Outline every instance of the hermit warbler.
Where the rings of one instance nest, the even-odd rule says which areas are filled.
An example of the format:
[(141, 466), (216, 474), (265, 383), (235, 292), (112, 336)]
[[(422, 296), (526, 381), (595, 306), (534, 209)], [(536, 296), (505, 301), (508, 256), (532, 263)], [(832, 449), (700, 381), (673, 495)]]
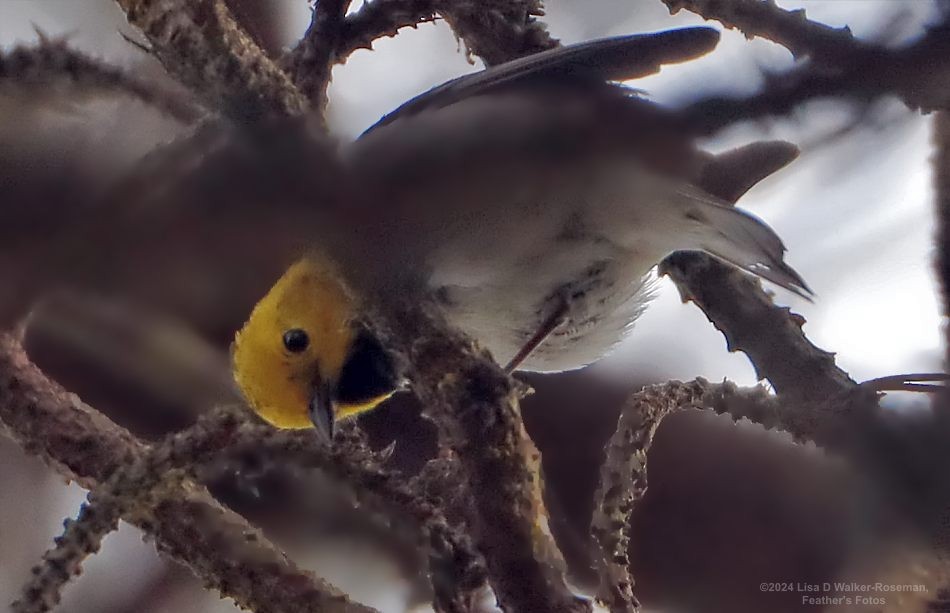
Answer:
[(398, 387), (399, 378), (390, 355), (363, 322), (359, 287), (421, 288), (441, 305), (449, 322), (476, 339), (510, 370), (557, 371), (575, 369), (598, 360), (622, 338), (652, 298), (651, 271), (662, 258), (677, 250), (700, 250), (797, 293), (809, 292), (801, 277), (783, 261), (783, 242), (765, 223), (693, 185), (703, 158), (677, 123), (675, 114), (610, 81), (646, 75), (663, 62), (678, 61), (708, 51), (718, 39), (713, 29), (693, 28), (649, 35), (613, 38), (540, 53), (451, 81), (406, 103), (340, 152), (353, 192), (320, 235), (319, 252), (294, 265), (258, 305), (236, 338), (232, 352), (236, 380), (251, 405), (267, 420), (280, 427), (315, 427), (330, 436), (334, 420), (374, 407)]

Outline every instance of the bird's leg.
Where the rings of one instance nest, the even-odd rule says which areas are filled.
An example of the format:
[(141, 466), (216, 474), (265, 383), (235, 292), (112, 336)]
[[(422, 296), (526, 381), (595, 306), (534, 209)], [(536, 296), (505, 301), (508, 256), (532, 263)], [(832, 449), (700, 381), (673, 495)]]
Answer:
[(538, 347), (562, 324), (566, 321), (569, 308), (567, 299), (562, 299), (559, 303), (557, 308), (542, 322), (538, 329), (507, 364), (504, 369), (507, 374), (514, 372), (531, 354)]

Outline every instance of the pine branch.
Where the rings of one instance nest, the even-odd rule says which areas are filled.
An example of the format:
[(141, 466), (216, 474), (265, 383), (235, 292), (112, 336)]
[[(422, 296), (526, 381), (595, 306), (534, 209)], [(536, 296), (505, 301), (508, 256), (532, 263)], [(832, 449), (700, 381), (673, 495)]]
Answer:
[(322, 117), (328, 104), (327, 91), (331, 78), (332, 67), (338, 62), (338, 54), (345, 14), (350, 3), (349, 0), (318, 0), (313, 10), (311, 23), (298, 45), (288, 57), (286, 67), (293, 81), (304, 96), (310, 100), (311, 107)]
[[(242, 518), (218, 505), (205, 491), (177, 487), (159, 497), (148, 517), (130, 517), (131, 521), (154, 539), (159, 549), (190, 568), (210, 588), (218, 590), (242, 606), (258, 611), (310, 612), (315, 611), (372, 611), (350, 601), (341, 592), (298, 567)], [(135, 466), (145, 466), (146, 447), (131, 435), (45, 377), (29, 360), (15, 339), (4, 333), (0, 338), (0, 419), (7, 433), (28, 451), (40, 457), (61, 474), (89, 489)]]
[(577, 612), (590, 610), (590, 605), (574, 597), (564, 582), (560, 561), (552, 557), (557, 550), (539, 528), (544, 516), (538, 481), (538, 453), (525, 433), (518, 406), (519, 387), (491, 359), (462, 334), (449, 328), (436, 308), (424, 300), (415, 300), (408, 294), (394, 302), (392, 295), (381, 297), (382, 320), (394, 346), (403, 351), (414, 393), (422, 400), (426, 414), (439, 426), (441, 445), (452, 449), (464, 468), (474, 505), (473, 539), (485, 558), (490, 582), (501, 607), (507, 611)]
[(436, 611), (461, 613), (473, 610), (474, 604), (486, 581), (483, 561), (466, 534), (450, 524), (441, 510), (441, 505), (430, 497), (417, 480), (409, 480), (380, 466), (378, 456), (367, 448), (358, 429), (346, 428), (334, 438), (334, 444), (328, 448), (317, 443), (317, 438), (312, 431), (278, 430), (263, 424), (250, 424), (243, 427), (238, 437), (227, 449), (228, 455), (235, 457), (260, 457), (260, 470), (267, 466), (293, 466), (299, 469), (317, 469), (352, 488), (358, 498), (370, 508), (376, 508), (391, 521), (396, 517), (410, 522), (419, 539), (421, 548), (428, 553), (430, 579), (435, 599), (434, 604)]
[(117, 0), (130, 22), (141, 30), (150, 41), (154, 53), (171, 75), (189, 87), (211, 107), (240, 122), (302, 114), (307, 108), (306, 98), (297, 91), (286, 74), (282, 72), (238, 25), (222, 0)]

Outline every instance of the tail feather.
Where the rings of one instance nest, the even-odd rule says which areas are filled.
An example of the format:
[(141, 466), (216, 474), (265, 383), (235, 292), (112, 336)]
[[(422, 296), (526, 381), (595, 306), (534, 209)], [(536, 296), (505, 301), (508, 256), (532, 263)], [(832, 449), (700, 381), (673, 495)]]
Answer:
[(698, 247), (709, 254), (788, 290), (810, 301), (813, 293), (799, 273), (786, 263), (783, 257), (786, 249), (780, 238), (766, 223), (749, 213), (706, 197), (698, 191), (687, 195), (691, 204), (685, 211), (685, 215), (694, 225)]

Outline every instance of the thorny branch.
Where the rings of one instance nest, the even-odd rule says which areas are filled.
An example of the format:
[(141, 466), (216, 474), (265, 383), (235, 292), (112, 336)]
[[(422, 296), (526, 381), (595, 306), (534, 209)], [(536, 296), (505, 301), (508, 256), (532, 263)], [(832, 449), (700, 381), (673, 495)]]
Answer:
[[(352, 603), (336, 589), (297, 567), (244, 520), (216, 503), (206, 492), (178, 488), (171, 494), (160, 498), (148, 517), (129, 518), (154, 539), (159, 549), (190, 568), (210, 588), (219, 590), (243, 606), (256, 611), (369, 611), (364, 607)], [(148, 453), (146, 447), (129, 434), (49, 380), (30, 362), (14, 338), (0, 334), (0, 417), (7, 433), (28, 451), (40, 457), (59, 472), (89, 489), (136, 464)]]
[(81, 565), (85, 558), (99, 551), (103, 537), (117, 528), (121, 513), (120, 506), (111, 501), (107, 502), (101, 498), (94, 503), (83, 504), (76, 520), (67, 520), (64, 524), (64, 533), (55, 539), (55, 547), (44, 554), (41, 564), (32, 569), (32, 577), (24, 589), (20, 599), (12, 603), (11, 609), (16, 613), (41, 613), (52, 609), (59, 603), (62, 587), (74, 576), (81, 574)]
[[(403, 28), (434, 20), (437, 14), (442, 16), (465, 43), (470, 53), (482, 57), (486, 64), (491, 65), (556, 46), (543, 24), (536, 18), (544, 14), (541, 3), (536, 0), (519, 0), (515, 2), (458, 0), (370, 0), (358, 10), (339, 21), (333, 48), (319, 53), (330, 62), (343, 62), (354, 50), (371, 47), (377, 38), (394, 36)], [(317, 2), (312, 27), (287, 58), (288, 65), (297, 66), (305, 55), (313, 55), (314, 46), (328, 47), (315, 26), (318, 13), (336, 12), (331, 8), (323, 10)]]
[(633, 593), (634, 582), (630, 569), (628, 553), (630, 546), (630, 522), (635, 505), (644, 495), (647, 487), (647, 454), (654, 434), (662, 419), (673, 410), (694, 404), (700, 399), (705, 391), (700, 384), (673, 384), (662, 386), (651, 386), (634, 395), (625, 403), (615, 432), (608, 443), (595, 500), (594, 514), (590, 531), (599, 548), (598, 564), (601, 580), (596, 598), (612, 613), (635, 612), (641, 605)]
[[(736, 27), (748, 36), (763, 36), (789, 48), (795, 55), (811, 55), (811, 61), (802, 67), (770, 80), (762, 92), (742, 100), (712, 99), (699, 101), (684, 109), (683, 120), (700, 133), (708, 134), (737, 121), (772, 114), (781, 114), (814, 97), (838, 95), (870, 100), (888, 93), (897, 93), (910, 105), (936, 109), (948, 103), (946, 83), (950, 80), (950, 47), (946, 23), (934, 25), (922, 38), (905, 48), (892, 50), (856, 40), (848, 30), (837, 30), (805, 19), (803, 11), (787, 12), (772, 4), (741, 0), (735, 3), (669, 0), (672, 13), (684, 7), (710, 19), (716, 19), (728, 27)], [(669, 275), (677, 285), (683, 299), (695, 302), (725, 337), (731, 350), (744, 350), (761, 378), (767, 378), (782, 397), (802, 407), (788, 428), (802, 438), (820, 438), (835, 446), (843, 444), (841, 432), (855, 426), (852, 414), (876, 405), (870, 392), (861, 388), (834, 362), (833, 355), (814, 346), (802, 333), (803, 319), (786, 308), (775, 307), (759, 283), (735, 272), (707, 255), (692, 253), (676, 253), (661, 264), (660, 272)]]
[[(245, 411), (223, 408), (203, 417), (194, 427), (173, 435), (155, 447), (146, 448), (127, 463), (118, 465), (107, 479), (93, 489), (77, 520), (68, 523), (63, 537), (57, 540), (57, 546), (44, 556), (44, 564), (37, 568), (21, 602), (17, 603), (16, 610), (22, 613), (47, 610), (58, 601), (58, 593), (64, 583), (79, 572), (79, 566), (85, 556), (98, 550), (102, 536), (115, 529), (120, 518), (126, 518), (141, 526), (153, 524), (152, 507), (163, 508), (181, 492), (179, 473), (192, 478), (206, 464), (222, 453), (238, 456), (252, 451), (267, 456), (271, 462), (286, 462), (305, 468), (318, 468), (347, 483), (359, 493), (372, 494), (375, 504), (393, 507), (421, 530), (424, 548), (431, 552), (431, 569), (437, 605), (444, 611), (467, 611), (485, 580), (481, 561), (464, 536), (449, 525), (436, 506), (417, 495), (400, 477), (379, 468), (373, 455), (358, 439), (339, 440), (333, 449), (320, 445), (311, 432), (283, 432), (249, 420)], [(6, 338), (3, 349), (19, 352), (19, 348)], [(350, 603), (347, 610), (365, 610)], [(98, 415), (87, 407), (82, 407), (89, 415)], [(220, 582), (227, 584), (234, 580), (221, 577)]]
[(121, 518), (139, 516), (148, 521), (150, 507), (155, 505), (153, 499), (159, 488), (172, 492), (181, 485), (182, 469), (192, 469), (209, 461), (231, 437), (243, 420), (242, 416), (233, 412), (222, 411), (202, 418), (194, 427), (171, 436), (160, 444), (149, 448), (132, 462), (121, 467), (90, 493), (76, 520), (67, 522), (64, 534), (44, 556), (44, 563), (34, 569), (32, 579), (24, 591), (24, 598), (13, 605), (16, 612), (25, 613), (46, 611), (59, 601), (59, 592), (71, 575), (78, 575), (84, 557), (98, 550), (105, 535), (116, 529)]
[(301, 114), (306, 108), (306, 100), (294, 87), (287, 75), (270, 59), (236, 23), (222, 0), (117, 0), (120, 7), (126, 12), (129, 22), (139, 28), (151, 43), (153, 52), (169, 73), (188, 86), (212, 108), (218, 109), (226, 116), (241, 120), (255, 120)]
[[(59, 603), (62, 590), (68, 581), (82, 572), (82, 564), (88, 556), (99, 551), (104, 537), (118, 528), (119, 521), (124, 516), (128, 516), (147, 501), (157, 501), (162, 492), (159, 488), (159, 481), (163, 488), (164, 493), (173, 495), (181, 484), (181, 471), (176, 470), (163, 475), (156, 474), (155, 483), (135, 481), (136, 477), (142, 476), (138, 470), (122, 470), (89, 494), (87, 502), (82, 505), (76, 519), (65, 520), (63, 534), (55, 539), (54, 547), (44, 553), (41, 563), (33, 568), (31, 579), (22, 591), (22, 598), (13, 603), (12, 610), (16, 613), (41, 613), (51, 610)], [(143, 517), (147, 517), (147, 511), (142, 510)], [(149, 458), (154, 454), (149, 453), (144, 457)]]
[(758, 281), (705, 255), (684, 252), (671, 255), (663, 262), (660, 272), (669, 275), (680, 289), (683, 300), (694, 302), (725, 337), (730, 351), (743, 351), (748, 355), (760, 379), (768, 379), (779, 394), (795, 400), (817, 402), (855, 389), (857, 384), (835, 364), (833, 355), (814, 346), (805, 336), (802, 329), (803, 319), (786, 308), (775, 306)]
[(331, 77), (330, 73), (332, 66), (336, 63), (344, 19), (350, 0), (319, 0), (313, 10), (311, 23), (300, 42), (288, 59), (286, 67), (301, 93), (309, 99), (313, 109), (322, 117), (327, 103), (327, 89)]
[(556, 46), (543, 24), (535, 18), (543, 13), (540, 3), (535, 0), (521, 0), (512, 3), (495, 1), (478, 3), (467, 0), (375, 0), (367, 2), (356, 12), (345, 15), (350, 2), (339, 0), (321, 0), (315, 4), (311, 23), (303, 38), (283, 61), (295, 84), (318, 112), (322, 113), (327, 101), (326, 94), (333, 64), (343, 63), (356, 49), (371, 48), (374, 40), (382, 37), (395, 36), (400, 29), (433, 20), (438, 13), (450, 24), (458, 37), (464, 41), (470, 53), (482, 57), (487, 64), (491, 65)]
[(809, 55), (819, 59), (829, 59), (839, 62), (848, 62), (860, 54), (872, 52), (873, 46), (855, 38), (848, 27), (838, 29), (806, 19), (804, 9), (784, 10), (776, 4), (759, 0), (734, 0), (730, 2), (719, 2), (707, 0), (663, 0), (673, 15), (684, 9), (709, 19), (718, 21), (728, 28), (739, 29), (747, 38), (762, 37), (786, 47), (797, 57)]
[[(816, 406), (829, 399), (840, 397), (856, 390), (858, 385), (835, 364), (833, 355), (813, 345), (805, 336), (802, 328), (804, 320), (788, 308), (776, 306), (760, 282), (705, 254), (693, 252), (678, 252), (668, 257), (660, 264), (658, 272), (671, 278), (678, 287), (682, 300), (694, 302), (724, 336), (730, 351), (743, 351), (749, 357), (759, 379), (768, 379), (779, 394), (789, 401)], [(782, 142), (757, 143), (716, 156), (706, 164), (699, 182), (706, 191), (733, 203), (755, 183), (790, 162), (798, 153), (794, 147)], [(796, 432), (805, 438), (814, 433)]]
[(378, 459), (364, 444), (359, 436), (338, 435), (330, 449), (314, 444), (314, 436), (311, 432), (282, 431), (260, 424), (243, 426), (238, 440), (229, 446), (227, 454), (239, 457), (251, 453), (258, 454), (277, 464), (284, 463), (302, 468), (316, 468), (353, 487), (357, 495), (390, 516), (394, 513), (408, 519), (416, 525), (422, 543), (430, 558), (429, 566), (437, 610), (449, 612), (470, 610), (479, 590), (484, 586), (486, 578), (483, 562), (465, 534), (449, 523), (438, 504), (430, 499), (424, 490), (428, 483), (416, 480), (409, 481), (402, 475), (383, 470), (378, 464)]
[(386, 302), (388, 310), (382, 314), (394, 344), (405, 352), (409, 378), (428, 415), (440, 427), (442, 442), (455, 450), (465, 470), (475, 510), (474, 540), (485, 558), (491, 584), (502, 608), (512, 611), (543, 611), (561, 612), (589, 610), (589, 605), (577, 599), (565, 585), (556, 550), (541, 531), (543, 513), (538, 480), (538, 453), (525, 433), (518, 407), (519, 388), (492, 360), (463, 335), (450, 329), (435, 308), (423, 301), (398, 303)]
[(596, 598), (612, 613), (628, 613), (638, 611), (640, 604), (634, 593), (634, 579), (631, 572), (629, 554), (631, 550), (630, 534), (632, 517), (647, 490), (647, 457), (654, 435), (662, 420), (672, 412), (690, 408), (705, 409), (728, 414), (735, 419), (749, 419), (771, 429), (786, 429), (803, 441), (809, 433), (799, 431), (796, 413), (800, 405), (779, 400), (761, 388), (741, 389), (729, 383), (713, 384), (701, 378), (686, 383), (676, 381), (645, 387), (625, 402), (615, 431), (606, 445), (591, 524), (591, 535), (596, 546), (596, 564), (600, 580)]
[(357, 49), (371, 49), (375, 40), (384, 37), (394, 37), (402, 29), (407, 27), (416, 28), (420, 23), (431, 22), (436, 18), (436, 10), (443, 2), (439, 0), (372, 0), (364, 3), (358, 11), (346, 16), (342, 24), (337, 49), (337, 56), (340, 62)]
[[(815, 55), (810, 61), (785, 73), (766, 76), (764, 88), (758, 93), (742, 98), (712, 97), (694, 102), (682, 110), (682, 120), (689, 129), (698, 134), (710, 135), (723, 128), (741, 121), (787, 114), (812, 99), (834, 97), (866, 103), (888, 95), (898, 95), (909, 107), (930, 110), (945, 108), (950, 102), (950, 23), (934, 24), (919, 40), (904, 47), (893, 49), (858, 42), (845, 33), (835, 34), (842, 39), (840, 53), (824, 51), (829, 45), (823, 38), (812, 35), (792, 36), (793, 29), (782, 36), (774, 35), (774, 41), (788, 45), (793, 52), (807, 52)], [(714, 7), (730, 6), (729, 3), (702, 3), (701, 8), (711, 10), (705, 17), (729, 23), (726, 16), (711, 11)], [(773, 10), (784, 13), (773, 4), (757, 1), (770, 15)], [(801, 21), (807, 33), (814, 26), (813, 22)], [(747, 34), (756, 33), (750, 22)]]

